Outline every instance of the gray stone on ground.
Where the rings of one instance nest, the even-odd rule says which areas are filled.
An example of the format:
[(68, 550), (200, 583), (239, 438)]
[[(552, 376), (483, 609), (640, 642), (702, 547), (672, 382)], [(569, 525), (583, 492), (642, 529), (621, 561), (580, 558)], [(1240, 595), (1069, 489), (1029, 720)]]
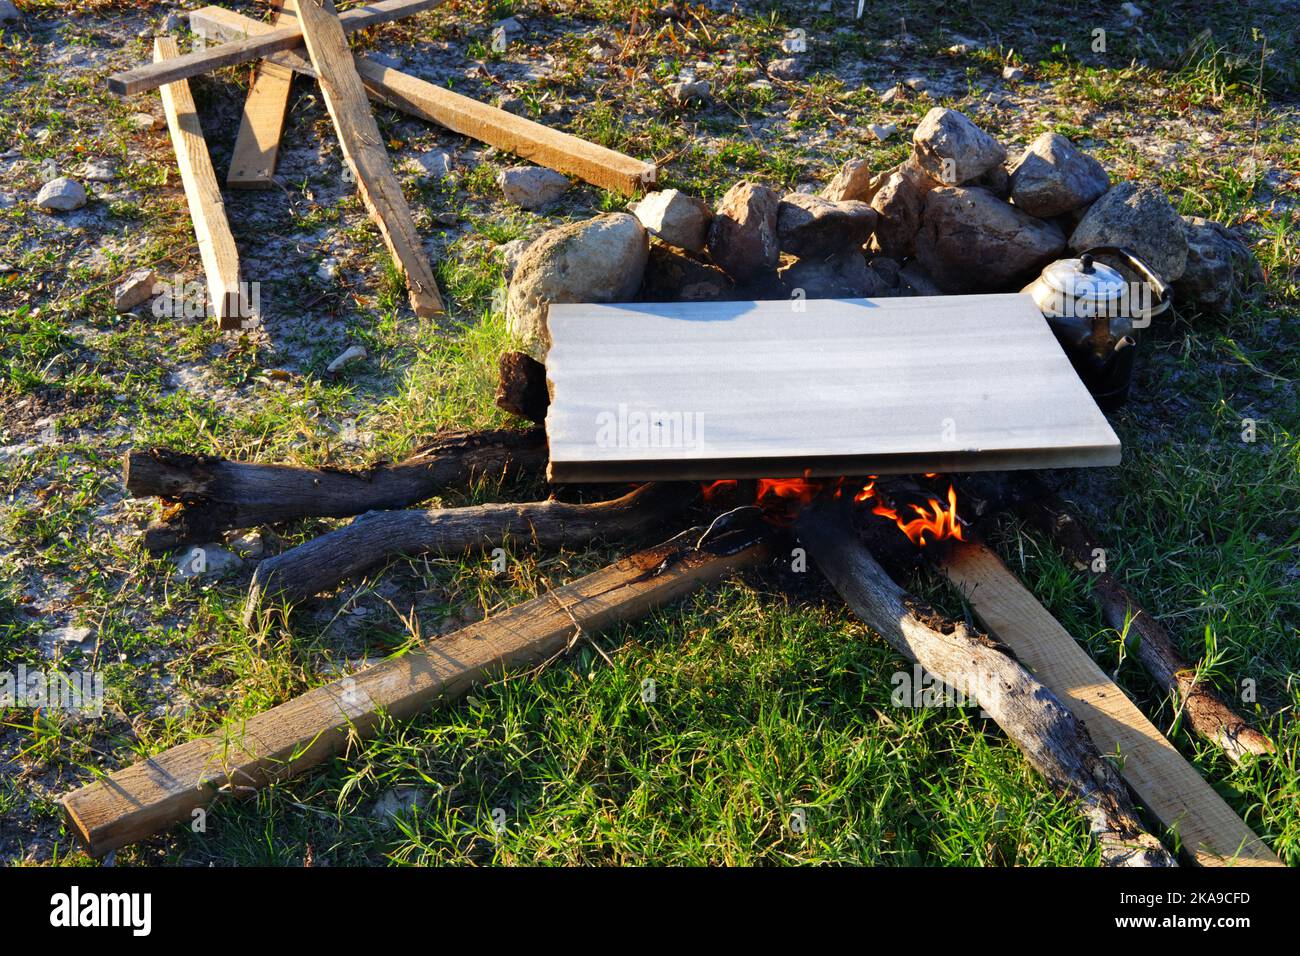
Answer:
[(1065, 237), (1057, 225), (1036, 219), (978, 187), (938, 187), (928, 195), (916, 243), (916, 258), (940, 288), (949, 293), (1014, 290), (1039, 273), (1042, 267), (1060, 256), (1065, 248)]
[(768, 73), (772, 76), (786, 80), (797, 80), (804, 76), (805, 68), (801, 59), (797, 57), (791, 57), (771, 61), (768, 65)]
[(505, 169), (499, 174), (497, 182), (507, 200), (526, 209), (536, 210), (556, 201), (570, 186), (569, 178), (560, 173), (540, 166), (514, 166)]
[(21, 14), (16, 7), (12, 0), (0, 0), (0, 22), (17, 22), (22, 19)]
[(1220, 314), (1228, 310), (1247, 288), (1262, 280), (1262, 272), (1249, 246), (1235, 234), (1219, 223), (1199, 217), (1183, 217), (1183, 226), (1188, 248), (1186, 263), (1181, 277), (1173, 283), (1174, 301), (1180, 308), (1188, 308), (1211, 314)]
[(712, 260), (739, 284), (754, 283), (775, 268), (779, 260), (780, 247), (777, 229), (777, 216), (781, 197), (771, 188), (755, 183), (744, 181), (736, 184), (724, 195), (717, 208), (709, 230), (708, 249)]
[(65, 177), (59, 177), (47, 182), (41, 189), (36, 198), (36, 206), (47, 212), (64, 212), (78, 209), (86, 205), (87, 197), (85, 189), (76, 181)]
[(174, 562), (176, 570), (174, 576), (181, 580), (203, 577), (219, 577), (243, 564), (241, 558), (218, 543), (208, 543), (200, 545), (187, 547), (182, 550)]
[(635, 214), (649, 232), (666, 243), (696, 253), (702, 252), (706, 244), (709, 226), (713, 217), (713, 212), (704, 201), (674, 189), (650, 193), (636, 205)]
[(894, 124), (887, 124), (871, 123), (868, 128), (871, 133), (878, 141), (883, 142), (887, 140), (897, 132), (897, 126)]
[(871, 244), (872, 251), (900, 261), (914, 254), (915, 242), (926, 197), (936, 184), (917, 164), (914, 157), (910, 157), (883, 176), (869, 202), (878, 215)]
[(1016, 82), (1024, 79), (1025, 75), (1025, 70), (1020, 67), (1009, 65), (1005, 65), (1002, 71), (1002, 78), (1007, 81)]
[(408, 815), (427, 806), (431, 799), (431, 795), (415, 787), (400, 787), (386, 791), (377, 798), (369, 813), (371, 817), (386, 826), (391, 826), (395, 818)]
[(157, 275), (152, 269), (142, 268), (134, 271), (125, 277), (114, 289), (114, 308), (119, 313), (129, 312), (152, 298), (154, 294), (154, 287), (157, 282)]
[(778, 274), (781, 281), (790, 291), (790, 295), (808, 299), (837, 298), (867, 298), (890, 296), (893, 292), (888, 275), (869, 267), (863, 254), (855, 250), (824, 258), (799, 259), (781, 269)]
[(1118, 246), (1127, 248), (1143, 259), (1167, 282), (1175, 282), (1180, 278), (1186, 265), (1188, 250), (1182, 221), (1163, 192), (1155, 186), (1126, 181), (1115, 185), (1092, 204), (1069, 238), (1070, 248), (1079, 253), (1098, 246)]
[(451, 157), (446, 151), (431, 151), (418, 154), (414, 157), (415, 163), (421, 168), (423, 175), (435, 178), (446, 178), (451, 168)]
[(143, 112), (132, 113), (127, 119), (130, 125), (139, 130), (155, 130), (162, 129), (165, 125), (165, 120), (152, 114)]
[(112, 160), (100, 158), (86, 161), (79, 172), (80, 177), (86, 181), (103, 183), (110, 182), (116, 179), (115, 167)]
[(780, 201), (778, 208), (778, 238), (781, 251), (800, 257), (825, 257), (836, 253), (860, 250), (868, 240), (876, 222), (877, 214), (867, 203), (852, 200), (838, 203), (820, 197), (799, 193), (789, 193)]
[(913, 134), (914, 155), (918, 164), (936, 183), (947, 185), (959, 185), (976, 179), (991, 168), (1004, 162), (1006, 155), (1004, 147), (990, 135), (982, 130), (961, 112), (949, 108), (935, 107), (928, 112)]
[(1016, 205), (1031, 215), (1046, 218), (1062, 215), (1088, 205), (1104, 194), (1109, 187), (1109, 176), (1097, 160), (1079, 149), (1065, 136), (1054, 132), (1045, 132), (1030, 144), (1011, 172), (1010, 193)]
[(648, 236), (637, 217), (624, 213), (615, 213), (549, 230), (531, 244), (521, 258), (509, 285), (507, 304), (507, 330), (531, 356), (543, 362), (550, 343), (546, 320), (549, 303), (614, 302), (631, 300), (641, 285), (648, 255)]
[(681, 81), (670, 84), (667, 88), (668, 95), (677, 103), (684, 104), (692, 100), (707, 101), (710, 96), (710, 85), (708, 81), (701, 80), (697, 81)]

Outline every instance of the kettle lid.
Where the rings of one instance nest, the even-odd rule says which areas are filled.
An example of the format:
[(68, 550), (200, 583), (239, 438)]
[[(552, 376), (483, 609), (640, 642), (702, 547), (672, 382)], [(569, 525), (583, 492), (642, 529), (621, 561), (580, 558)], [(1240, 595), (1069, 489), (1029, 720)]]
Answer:
[(1051, 289), (1067, 298), (1076, 300), (1107, 301), (1118, 299), (1125, 292), (1127, 283), (1123, 275), (1112, 267), (1094, 261), (1091, 255), (1085, 253), (1079, 258), (1069, 258), (1055, 261), (1043, 269), (1042, 278)]

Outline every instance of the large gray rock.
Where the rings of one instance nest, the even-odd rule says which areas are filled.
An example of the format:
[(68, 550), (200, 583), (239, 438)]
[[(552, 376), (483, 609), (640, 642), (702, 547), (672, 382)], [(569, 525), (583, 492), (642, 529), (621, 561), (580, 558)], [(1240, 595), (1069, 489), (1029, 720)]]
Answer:
[(1069, 238), (1069, 247), (1078, 253), (1097, 246), (1119, 246), (1128, 248), (1142, 258), (1167, 282), (1173, 282), (1181, 277), (1187, 261), (1187, 244), (1181, 220), (1162, 191), (1157, 187), (1126, 181), (1116, 185), (1094, 202)]
[(868, 241), (878, 215), (867, 203), (856, 201), (835, 202), (815, 196), (799, 193), (789, 193), (781, 201), (778, 208), (778, 237), (781, 251), (800, 257), (824, 257), (837, 253), (860, 249)]
[(978, 187), (940, 187), (929, 193), (916, 242), (916, 258), (938, 286), (948, 293), (1017, 289), (1065, 250), (1065, 236), (1056, 225), (1034, 218)]
[(612, 302), (632, 299), (641, 284), (648, 255), (648, 236), (639, 221), (631, 214), (615, 213), (549, 230), (536, 240), (522, 256), (510, 282), (507, 303), (507, 324), (510, 333), (532, 357), (543, 360), (551, 342), (545, 319), (551, 302)]
[(832, 298), (871, 298), (891, 295), (893, 290), (888, 276), (869, 267), (861, 251), (853, 250), (822, 259), (800, 259), (781, 269), (778, 274), (781, 281), (789, 290), (791, 295), (807, 299)]
[(780, 250), (777, 229), (777, 218), (780, 196), (769, 187), (749, 182), (739, 182), (726, 193), (717, 207), (709, 232), (708, 247), (712, 260), (739, 284), (756, 282), (777, 266)]
[(1247, 287), (1263, 279), (1260, 267), (1248, 245), (1219, 223), (1199, 217), (1183, 217), (1183, 226), (1188, 248), (1185, 268), (1180, 278), (1173, 284), (1175, 303), (1181, 307), (1189, 307), (1207, 313), (1217, 314), (1225, 312)]
[(913, 137), (914, 155), (919, 166), (937, 183), (945, 185), (958, 185), (976, 179), (990, 169), (1004, 162), (1006, 155), (1004, 147), (991, 136), (978, 128), (971, 120), (959, 111), (947, 108), (935, 107), (929, 111), (915, 131)]
[(47, 182), (40, 190), (36, 198), (37, 207), (47, 212), (63, 212), (75, 210), (86, 205), (87, 197), (85, 189), (77, 181), (64, 177), (59, 177)]
[(885, 174), (869, 203), (878, 215), (871, 244), (872, 251), (900, 261), (914, 254), (916, 238), (926, 197), (936, 184), (917, 164), (912, 157)]
[(17, 22), (21, 20), (21, 15), (12, 0), (0, 0), (0, 22)]
[(531, 166), (514, 166), (503, 170), (498, 177), (498, 184), (507, 200), (529, 210), (539, 209), (557, 200), (569, 187), (570, 183), (567, 177), (555, 171), (543, 167)]
[(1109, 186), (1109, 176), (1098, 161), (1075, 147), (1069, 139), (1057, 133), (1047, 132), (1038, 137), (1027, 149), (1011, 173), (1010, 194), (1016, 205), (1032, 216), (1048, 218), (1064, 214), (1088, 205), (1105, 193)]
[(674, 189), (650, 193), (636, 205), (635, 214), (645, 228), (666, 243), (696, 253), (703, 252), (713, 214), (704, 201)]

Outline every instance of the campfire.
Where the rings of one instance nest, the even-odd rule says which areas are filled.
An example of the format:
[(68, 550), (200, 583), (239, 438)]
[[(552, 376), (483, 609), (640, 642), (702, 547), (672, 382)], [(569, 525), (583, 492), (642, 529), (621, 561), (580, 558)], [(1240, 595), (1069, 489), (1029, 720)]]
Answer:
[[(807, 476), (801, 478), (757, 479), (752, 503), (760, 509), (768, 520), (781, 527), (791, 527), (801, 509), (819, 498), (842, 499), (854, 488), (851, 497), (854, 504), (869, 508), (869, 513), (893, 522), (909, 541), (920, 547), (947, 539), (963, 540), (960, 519), (957, 512), (957, 493), (955, 484), (949, 480), (944, 500), (928, 494), (924, 504), (908, 501), (901, 512), (878, 486), (880, 478), (872, 475), (863, 484), (841, 476), (835, 480), (817, 479)], [(702, 497), (709, 503), (735, 502), (742, 482), (737, 479), (720, 479), (702, 486)], [(922, 477), (928, 481), (939, 481), (942, 477), (935, 473), (927, 473)]]

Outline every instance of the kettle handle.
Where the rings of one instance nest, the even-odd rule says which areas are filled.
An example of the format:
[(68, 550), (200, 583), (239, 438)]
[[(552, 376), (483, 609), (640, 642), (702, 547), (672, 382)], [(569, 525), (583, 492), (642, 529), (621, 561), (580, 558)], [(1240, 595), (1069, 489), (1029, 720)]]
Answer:
[(1080, 255), (1112, 254), (1125, 261), (1151, 288), (1156, 298), (1153, 307), (1143, 313), (1141, 317), (1146, 322), (1167, 310), (1171, 303), (1171, 298), (1169, 286), (1144, 259), (1125, 247), (1115, 246), (1097, 246), (1086, 250)]

